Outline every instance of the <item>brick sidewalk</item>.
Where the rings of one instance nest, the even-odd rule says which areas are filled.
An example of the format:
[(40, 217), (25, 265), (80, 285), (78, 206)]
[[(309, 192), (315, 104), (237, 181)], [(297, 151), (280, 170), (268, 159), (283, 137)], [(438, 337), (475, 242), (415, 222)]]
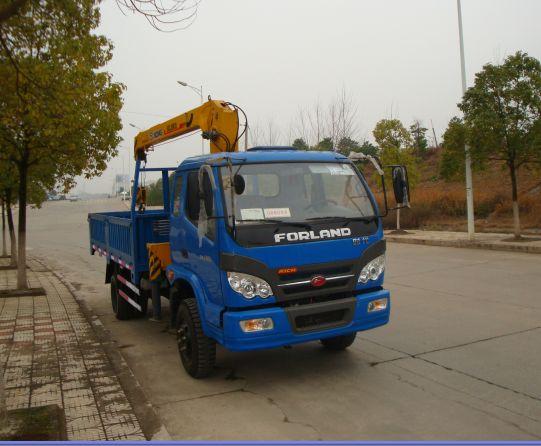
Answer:
[[(0, 298), (0, 360), (4, 370), (4, 380), (8, 410), (54, 404), (65, 409), (68, 440), (146, 440), (140, 425), (116, 375), (115, 371), (101, 344), (74, 297), (52, 272), (46, 270), (38, 263), (30, 260), (28, 273), (30, 286), (44, 288), (47, 294), (42, 296), (26, 297)], [(0, 270), (0, 289), (11, 289), (15, 286), (16, 270)], [(0, 259), (0, 264), (7, 264), (8, 259)]]

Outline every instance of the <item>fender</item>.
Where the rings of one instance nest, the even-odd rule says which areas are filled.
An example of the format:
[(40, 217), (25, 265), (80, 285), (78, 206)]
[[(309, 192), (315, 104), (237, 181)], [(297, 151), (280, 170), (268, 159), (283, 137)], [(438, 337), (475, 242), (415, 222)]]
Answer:
[(166, 276), (171, 287), (175, 281), (179, 279), (184, 280), (190, 284), (193, 290), (200, 310), (200, 314), (203, 332), (208, 336), (221, 343), (223, 342), (223, 331), (220, 326), (221, 324), (221, 313), (223, 308), (216, 305), (209, 301), (202, 285), (201, 281), (195, 273), (177, 264), (172, 263), (166, 267)]

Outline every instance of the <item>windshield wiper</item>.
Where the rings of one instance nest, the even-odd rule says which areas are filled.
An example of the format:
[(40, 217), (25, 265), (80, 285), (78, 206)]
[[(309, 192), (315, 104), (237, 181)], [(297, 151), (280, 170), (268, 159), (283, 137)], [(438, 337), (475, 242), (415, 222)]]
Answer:
[(370, 222), (378, 218), (377, 216), (357, 216), (353, 217), (339, 216), (326, 216), (322, 217), (314, 217), (308, 218), (305, 220), (310, 221), (333, 219), (343, 220), (347, 222), (352, 221), (361, 221)]
[(301, 227), (309, 229), (311, 228), (310, 224), (302, 222), (288, 221), (284, 220), (272, 219), (242, 219), (244, 220), (240, 220), (236, 221), (239, 223), (250, 222), (254, 222), (273, 223), (293, 226), (297, 227)]

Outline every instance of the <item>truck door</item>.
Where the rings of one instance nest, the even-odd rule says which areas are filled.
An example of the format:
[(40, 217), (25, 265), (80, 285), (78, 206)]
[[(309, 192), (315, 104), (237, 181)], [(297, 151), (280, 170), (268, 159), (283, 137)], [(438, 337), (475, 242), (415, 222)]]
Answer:
[[(183, 264), (197, 275), (204, 288), (208, 299), (214, 304), (222, 305), (220, 277), (218, 243), (216, 231), (216, 220), (212, 218), (207, 220), (207, 231), (199, 240), (198, 229), (200, 214), (200, 205), (198, 175), (198, 170), (187, 172), (184, 211), (180, 215), (182, 229), (179, 233), (179, 245)], [(219, 321), (211, 321), (219, 325)]]

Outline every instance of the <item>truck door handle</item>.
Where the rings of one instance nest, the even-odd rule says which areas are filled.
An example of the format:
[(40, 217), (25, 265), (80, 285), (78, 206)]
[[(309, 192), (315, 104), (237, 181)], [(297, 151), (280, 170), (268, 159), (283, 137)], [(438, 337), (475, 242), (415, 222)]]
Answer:
[(182, 257), (184, 258), (188, 258), (188, 251), (186, 249), (182, 249), (181, 252)]

